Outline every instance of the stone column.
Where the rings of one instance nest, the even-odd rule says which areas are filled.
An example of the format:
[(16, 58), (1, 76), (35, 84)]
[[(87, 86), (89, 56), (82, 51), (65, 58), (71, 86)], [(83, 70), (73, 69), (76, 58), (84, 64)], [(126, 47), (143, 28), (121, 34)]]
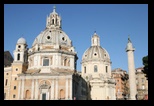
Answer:
[(71, 81), (73, 81), (71, 77), (70, 82), (70, 99), (71, 101), (73, 97), (72, 96), (72, 86), (73, 82)]
[(21, 91), (21, 79), (19, 79), (19, 83), (18, 92), (18, 100), (20, 100), (20, 95), (21, 97), (20, 91), (21, 93), (20, 89)]
[(57, 101), (58, 97), (58, 78), (56, 78), (56, 89), (55, 98)]
[(34, 88), (34, 79), (32, 79), (32, 83), (31, 90), (31, 99), (33, 100)]
[(135, 96), (136, 94), (136, 85), (135, 81), (136, 83), (135, 69), (134, 62), (134, 58), (133, 51), (126, 52), (128, 53), (128, 65), (129, 75), (129, 79), (130, 93), (130, 100), (136, 100)]
[(22, 81), (21, 94), (21, 100), (23, 100), (24, 94), (24, 79), (23, 77)]
[(126, 49), (127, 54), (128, 58), (128, 66), (129, 76), (129, 80), (130, 94), (130, 100), (136, 100), (136, 97), (135, 97), (137, 93), (136, 88), (136, 82), (135, 69), (134, 58), (134, 54), (135, 48), (134, 48), (130, 39), (129, 37), (128, 40), (128, 41)]
[(67, 101), (68, 97), (68, 78), (66, 78), (66, 86), (65, 84), (66, 88), (65, 98)]
[(114, 85), (112, 89), (113, 91), (113, 100), (116, 100), (116, 95), (115, 97), (116, 94)]
[(35, 100), (38, 100), (38, 88), (39, 90), (38, 85), (38, 79), (35, 79)]
[(51, 91), (51, 100), (55, 99), (54, 98), (54, 86), (55, 88), (54, 83), (54, 79), (52, 80)]

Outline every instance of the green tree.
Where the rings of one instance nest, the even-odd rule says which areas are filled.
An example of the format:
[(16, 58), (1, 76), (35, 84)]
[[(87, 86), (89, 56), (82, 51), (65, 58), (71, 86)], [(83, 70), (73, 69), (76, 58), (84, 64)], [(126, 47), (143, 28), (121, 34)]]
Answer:
[(143, 64), (144, 66), (142, 71), (145, 75), (147, 78), (148, 81), (148, 54), (146, 57), (145, 55), (142, 59)]

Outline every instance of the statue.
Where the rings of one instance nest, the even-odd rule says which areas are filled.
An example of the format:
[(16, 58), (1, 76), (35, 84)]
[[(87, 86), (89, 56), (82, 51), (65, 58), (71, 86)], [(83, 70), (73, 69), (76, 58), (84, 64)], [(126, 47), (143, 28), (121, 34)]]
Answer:
[(130, 42), (131, 44), (130, 35), (128, 35), (128, 36), (128, 42)]

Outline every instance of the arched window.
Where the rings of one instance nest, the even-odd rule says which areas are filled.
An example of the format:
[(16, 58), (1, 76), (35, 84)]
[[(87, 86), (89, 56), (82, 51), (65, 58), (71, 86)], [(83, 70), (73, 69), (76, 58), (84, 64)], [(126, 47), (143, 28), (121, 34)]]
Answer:
[(65, 99), (65, 97), (64, 90), (62, 88), (60, 91), (60, 99)]
[(52, 19), (52, 24), (54, 24), (54, 19)]
[(108, 71), (108, 66), (106, 66), (106, 74)]
[(31, 99), (30, 98), (31, 94), (30, 96), (30, 91), (28, 90), (26, 90), (25, 98), (27, 99)]
[(84, 68), (84, 73), (86, 73), (86, 65)]
[(17, 60), (20, 60), (20, 54), (18, 52), (17, 56)]
[(97, 65), (95, 65), (94, 68), (94, 72), (97, 72)]
[(64, 66), (68, 65), (67, 64), (67, 58), (65, 58), (64, 61)]

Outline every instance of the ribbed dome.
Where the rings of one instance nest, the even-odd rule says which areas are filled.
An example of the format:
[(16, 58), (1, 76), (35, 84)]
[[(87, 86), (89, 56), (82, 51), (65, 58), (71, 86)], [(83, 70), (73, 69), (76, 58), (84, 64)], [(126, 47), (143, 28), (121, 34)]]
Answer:
[(87, 49), (84, 53), (82, 57), (82, 62), (93, 61), (105, 61), (110, 62), (110, 58), (108, 53), (105, 49), (100, 46), (100, 41), (99, 36), (95, 33), (97, 32), (95, 32), (92, 37), (91, 40), (91, 47)]
[(45, 44), (56, 45), (60, 45), (71, 46), (71, 41), (68, 36), (64, 31), (60, 30), (56, 29), (58, 30), (48, 29), (46, 29), (38, 35), (35, 39), (32, 45), (33, 46), (35, 46), (35, 44)]
[(18, 39), (17, 44), (26, 44), (26, 42), (25, 38), (22, 37)]
[(106, 60), (104, 59), (110, 60), (109, 54), (108, 53), (105, 49), (100, 46), (92, 46), (86, 50), (83, 55), (82, 60), (86, 60), (84, 61), (91, 60)]

